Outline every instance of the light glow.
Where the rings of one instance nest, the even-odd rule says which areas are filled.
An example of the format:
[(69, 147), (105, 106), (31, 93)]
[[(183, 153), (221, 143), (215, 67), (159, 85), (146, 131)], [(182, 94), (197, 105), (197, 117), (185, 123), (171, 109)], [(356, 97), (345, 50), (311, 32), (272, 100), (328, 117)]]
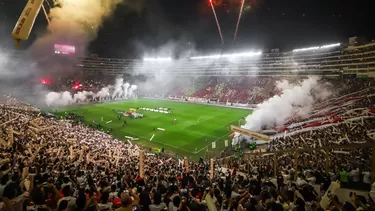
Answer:
[(83, 87), (82, 84), (75, 84), (75, 86), (74, 84), (72, 88), (75, 89), (79, 89)]
[(312, 47), (306, 48), (296, 49), (292, 51), (295, 52), (309, 51), (323, 49), (335, 47), (342, 45), (339, 43), (335, 43), (337, 44), (322, 45), (324, 46), (316, 47)]
[(44, 77), (43, 77), (39, 79), (41, 84), (45, 84), (48, 85), (52, 83), (52, 79)]
[(189, 58), (193, 60), (198, 59), (212, 59), (229, 58), (247, 57), (249, 57), (258, 56), (262, 54), (262, 52), (247, 52), (243, 53), (227, 54), (218, 55), (200, 56), (191, 57)]
[(75, 46), (67, 45), (55, 44), (54, 47), (55, 54), (68, 55), (74, 56), (75, 54), (76, 49)]
[(168, 61), (172, 61), (172, 58), (170, 57), (163, 58), (159, 57), (155, 58), (143, 58), (143, 61), (155, 61), (159, 62)]

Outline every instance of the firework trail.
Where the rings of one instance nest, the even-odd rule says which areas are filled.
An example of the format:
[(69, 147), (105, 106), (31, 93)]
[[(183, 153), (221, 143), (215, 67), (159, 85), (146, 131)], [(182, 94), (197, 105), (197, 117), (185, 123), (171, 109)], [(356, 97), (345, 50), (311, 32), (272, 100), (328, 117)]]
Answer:
[(224, 42), (220, 26), (215, 10), (213, 5), (212, 0), (208, 0), (210, 1), (210, 5), (212, 9), (215, 19), (218, 29), (219, 34), (221, 39), (222, 44), (224, 44)]
[(235, 31), (233, 40), (233, 44), (235, 42), (237, 35), (240, 22), (241, 19), (244, 6), (245, 0), (242, 0), (241, 5), (241, 7), (237, 22)]

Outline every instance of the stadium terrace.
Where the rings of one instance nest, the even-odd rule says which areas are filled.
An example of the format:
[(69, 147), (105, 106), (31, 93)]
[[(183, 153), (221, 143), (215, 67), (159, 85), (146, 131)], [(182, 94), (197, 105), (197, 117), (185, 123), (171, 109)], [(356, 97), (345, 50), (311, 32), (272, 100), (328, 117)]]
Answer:
[[(284, 53), (274, 51), (270, 53), (248, 52), (243, 53), (195, 56), (178, 60), (167, 57), (151, 57), (140, 60), (113, 59), (94, 57), (74, 58), (73, 68), (80, 73), (63, 80), (50, 76), (41, 78), (31, 85), (26, 81), (19, 87), (36, 85), (50, 91), (39, 99), (40, 93), (29, 93), (30, 89), (24, 88), (21, 96), (12, 89), (1, 95), (0, 102), (0, 210), (50, 210), (275, 210), (331, 210), (335, 208), (350, 210), (374, 208), (375, 156), (374, 144), (375, 134), (375, 43), (360, 46), (337, 44), (306, 48)], [(29, 103), (23, 102), (24, 94), (39, 100)], [(11, 57), (20, 61), (25, 55)], [(1, 84), (14, 83), (7, 80)]]
[(167, 74), (179, 76), (258, 76), (271, 76), (275, 75), (280, 76), (307, 75), (336, 76), (353, 73), (364, 73), (374, 71), (374, 65), (372, 60), (374, 53), (374, 43), (369, 43), (361, 46), (352, 46), (345, 44), (334, 44), (298, 49), (288, 52), (279, 52), (277, 48), (272, 53), (248, 52), (232, 54), (221, 54), (202, 56), (191, 56), (185, 59), (174, 60), (170, 57), (151, 58), (144, 58), (143, 60), (125, 59), (112, 59), (88, 57), (79, 59), (75, 67), (85, 72), (109, 74), (113, 75), (122, 74), (131, 71), (140, 74), (160, 72)]

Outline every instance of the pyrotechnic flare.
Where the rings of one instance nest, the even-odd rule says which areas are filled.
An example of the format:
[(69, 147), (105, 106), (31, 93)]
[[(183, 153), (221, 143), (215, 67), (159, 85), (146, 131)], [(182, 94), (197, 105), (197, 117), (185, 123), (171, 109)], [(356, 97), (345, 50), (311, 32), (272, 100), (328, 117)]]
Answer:
[(90, 95), (95, 100), (104, 100), (110, 97), (113, 99), (120, 98), (137, 98), (136, 91), (139, 87), (136, 85), (131, 85), (128, 83), (123, 83), (123, 79), (119, 77), (116, 81), (115, 85), (109, 85), (102, 88), (99, 92), (95, 93), (90, 91), (86, 91), (78, 92), (72, 96), (72, 95), (69, 91), (61, 92), (51, 92), (47, 93), (45, 97), (45, 101), (48, 106), (64, 106), (73, 104), (79, 102), (85, 102)]
[(128, 96), (129, 93), (129, 89), (130, 85), (129, 83), (125, 83), (123, 86), (124, 98), (129, 98), (129, 94)]
[(221, 40), (222, 44), (224, 44), (224, 42), (222, 34), (220, 25), (215, 11), (212, 0), (209, 0), (209, 2), (213, 12), (217, 26), (218, 30)]
[(241, 5), (240, 11), (237, 22), (235, 31), (233, 40), (233, 44), (235, 42), (237, 35), (239, 26), (242, 16), (242, 14), (244, 6), (245, 0), (242, 0)]
[(112, 99), (119, 97), (123, 97), (123, 80), (122, 78), (118, 78), (117, 80), (116, 78), (116, 82), (114, 87), (115, 89), (112, 95)]
[(136, 93), (135, 92), (137, 89), (138, 88), (137, 85), (131, 85), (129, 89), (129, 94), (128, 92), (129, 98), (136, 98)]

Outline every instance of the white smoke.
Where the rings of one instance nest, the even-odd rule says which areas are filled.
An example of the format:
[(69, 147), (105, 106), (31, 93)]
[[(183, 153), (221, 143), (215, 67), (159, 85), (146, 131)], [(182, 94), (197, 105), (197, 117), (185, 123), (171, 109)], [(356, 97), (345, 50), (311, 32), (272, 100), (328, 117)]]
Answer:
[(285, 80), (277, 83), (277, 87), (282, 93), (281, 95), (277, 95), (262, 103), (257, 105), (257, 109), (250, 115), (246, 119), (246, 124), (242, 127), (250, 130), (259, 131), (264, 127), (269, 128), (276, 126), (285, 124), (291, 116), (296, 116), (303, 117), (309, 115), (316, 100), (315, 96), (319, 96), (320, 100), (323, 95), (324, 98), (328, 97), (330, 92), (322, 88), (318, 82), (320, 78), (316, 77), (310, 77), (297, 84), (291, 84)]
[(70, 92), (65, 91), (65, 92), (62, 93), (62, 102), (67, 105), (73, 103), (71, 102), (75, 102), (74, 101)]
[(51, 92), (47, 94), (46, 93), (46, 98), (45, 100), (47, 105), (49, 106), (53, 104), (54, 102), (59, 101), (61, 94), (56, 92)]
[(123, 97), (123, 84), (124, 86), (123, 80), (122, 78), (118, 78), (118, 80), (117, 78), (114, 86), (114, 91), (112, 95), (112, 99), (114, 99), (118, 97), (120, 98)]
[(129, 94), (129, 98), (136, 98), (136, 93), (135, 92), (137, 89), (138, 88), (137, 85), (131, 85), (129, 89), (129, 93), (127, 94)]
[(135, 98), (137, 97), (135, 92), (139, 86), (135, 85), (131, 85), (128, 83), (123, 83), (123, 78), (117, 78), (115, 84), (116, 85), (109, 85), (103, 88), (96, 93), (88, 91), (77, 92), (72, 98), (72, 94), (69, 92), (50, 92), (46, 94), (45, 99), (45, 103), (49, 106), (58, 107), (70, 105), (79, 102), (83, 102), (87, 100), (90, 96), (96, 100), (100, 101), (111, 98), (112, 99), (122, 99)]
[(130, 84), (129, 83), (125, 83), (123, 86), (124, 99), (125, 97), (126, 99), (130, 97), (128, 95), (129, 91), (128, 93), (129, 90), (128, 90), (130, 86)]
[(314, 98), (318, 101), (323, 101), (327, 99), (329, 97), (333, 95), (332, 91), (329, 89), (327, 88), (331, 88), (334, 86), (331, 83), (327, 82), (320, 86), (316, 87), (313, 94), (314, 94)]
[(87, 98), (87, 97), (96, 95), (92, 92), (82, 91), (83, 92), (79, 92), (75, 94), (74, 95), (73, 100), (75, 101), (73, 102), (77, 102), (81, 101), (82, 102), (86, 100)]
[(74, 101), (70, 92), (64, 91), (66, 92), (59, 93), (55, 92), (51, 92), (46, 95), (46, 104), (49, 106), (66, 106), (72, 104)]
[(101, 100), (102, 100), (107, 97), (109, 96), (109, 88), (107, 87), (103, 87), (99, 92), (95, 94), (95, 97), (100, 99)]

